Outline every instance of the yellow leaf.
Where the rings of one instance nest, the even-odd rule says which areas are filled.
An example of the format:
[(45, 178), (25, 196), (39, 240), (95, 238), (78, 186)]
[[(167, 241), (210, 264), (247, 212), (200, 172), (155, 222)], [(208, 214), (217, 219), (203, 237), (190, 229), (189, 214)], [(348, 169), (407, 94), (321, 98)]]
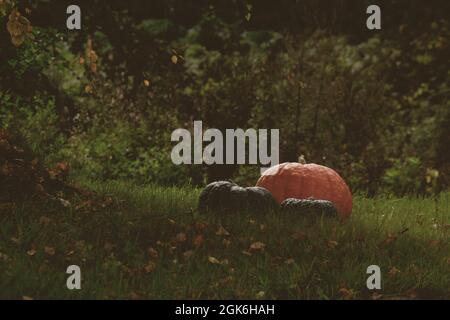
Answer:
[(214, 257), (210, 256), (209, 255), (208, 260), (209, 262), (213, 264), (220, 264), (220, 261)]
[(171, 60), (171, 61), (173, 64), (177, 64), (178, 62), (178, 57), (176, 55), (172, 55)]

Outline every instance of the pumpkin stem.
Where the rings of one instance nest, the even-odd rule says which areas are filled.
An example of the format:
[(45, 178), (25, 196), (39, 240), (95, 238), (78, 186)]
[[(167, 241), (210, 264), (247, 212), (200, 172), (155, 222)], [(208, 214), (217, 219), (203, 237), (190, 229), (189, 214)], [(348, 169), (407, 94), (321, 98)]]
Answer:
[(301, 164), (306, 164), (306, 161), (304, 155), (300, 155), (298, 159), (298, 162)]

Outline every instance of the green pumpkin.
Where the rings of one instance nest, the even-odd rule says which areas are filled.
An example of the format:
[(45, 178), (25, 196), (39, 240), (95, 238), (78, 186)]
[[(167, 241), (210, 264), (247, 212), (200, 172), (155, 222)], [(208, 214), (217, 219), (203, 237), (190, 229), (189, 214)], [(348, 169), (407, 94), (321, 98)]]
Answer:
[(308, 199), (300, 199), (288, 198), (281, 203), (281, 210), (282, 212), (299, 214), (304, 215), (309, 214), (313, 215), (336, 216), (338, 215), (336, 208), (332, 202), (324, 200)]
[(255, 213), (266, 212), (277, 209), (278, 205), (268, 190), (260, 187), (252, 187), (244, 188), (230, 181), (219, 181), (208, 184), (200, 194), (198, 209), (201, 214), (205, 214), (211, 212), (229, 212), (246, 211)]

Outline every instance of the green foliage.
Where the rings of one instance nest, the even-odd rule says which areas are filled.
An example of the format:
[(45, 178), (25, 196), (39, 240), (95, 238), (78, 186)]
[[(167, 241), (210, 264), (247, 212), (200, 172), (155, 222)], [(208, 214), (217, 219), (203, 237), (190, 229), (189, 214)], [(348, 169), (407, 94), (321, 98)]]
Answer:
[[(0, 34), (1, 42), (10, 44), (0, 48), (0, 58), (7, 63), (0, 64), (0, 119), (2, 127), (18, 128), (29, 141), (31, 147), (49, 164), (65, 160), (72, 165), (72, 174), (101, 179), (131, 179), (141, 183), (152, 182), (166, 184), (200, 184), (215, 178), (211, 172), (218, 171), (221, 178), (231, 178), (246, 185), (253, 185), (260, 172), (256, 166), (214, 168), (175, 166), (170, 162), (170, 133), (177, 128), (190, 128), (193, 120), (202, 120), (205, 127), (226, 128), (279, 128), (281, 135), (281, 161), (296, 161), (299, 154), (304, 154), (307, 160), (333, 167), (348, 181), (352, 189), (374, 195), (383, 191), (398, 194), (408, 192), (431, 193), (450, 186), (450, 154), (447, 147), (450, 127), (448, 41), (450, 34), (448, 20), (429, 17), (414, 31), (406, 20), (394, 28), (387, 23), (386, 32), (361, 38), (356, 31), (334, 32), (328, 28), (283, 31), (279, 26), (261, 25), (259, 4), (248, 4), (243, 7), (215, 5), (204, 7), (190, 21), (180, 21), (176, 15), (161, 15), (159, 19), (142, 14), (132, 5), (103, 4), (102, 15), (111, 14), (111, 19), (95, 19), (96, 29), (89, 23), (100, 9), (93, 5), (87, 16), (86, 32), (78, 37), (62, 34), (43, 22), (49, 2), (36, 1), (30, 22), (39, 21), (41, 26), (33, 28), (34, 41), (26, 41), (18, 48), (13, 47), (6, 29)], [(319, 4), (307, 1), (301, 8), (320, 16)], [(431, 169), (439, 173), (431, 190), (426, 177)], [(175, 3), (168, 13), (185, 7)], [(416, 159), (421, 165), (413, 164), (410, 159)], [(337, 27), (338, 21), (329, 24)]]

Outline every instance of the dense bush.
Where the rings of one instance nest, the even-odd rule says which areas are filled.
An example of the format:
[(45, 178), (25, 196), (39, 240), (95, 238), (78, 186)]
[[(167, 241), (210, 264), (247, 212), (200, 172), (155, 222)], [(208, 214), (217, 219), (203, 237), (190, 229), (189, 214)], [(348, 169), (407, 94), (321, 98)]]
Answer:
[[(180, 21), (179, 17), (151, 17), (139, 15), (132, 1), (129, 8), (101, 2), (87, 14), (86, 31), (83, 35), (68, 34), (55, 29), (51, 21), (44, 23), (49, 6), (38, 0), (32, 7), (31, 24), (34, 16), (38, 24), (33, 30), (33, 38), (15, 48), (5, 27), (9, 14), (0, 17), (0, 58), (6, 62), (0, 65), (0, 127), (18, 129), (27, 139), (33, 151), (51, 166), (61, 160), (70, 163), (73, 174), (102, 179), (132, 179), (142, 183), (154, 182), (162, 184), (203, 184), (208, 180), (231, 178), (245, 184), (254, 184), (259, 173), (259, 167), (253, 166), (174, 166), (170, 160), (170, 133), (177, 128), (190, 128), (193, 120), (203, 120), (204, 126), (219, 128), (279, 128), (281, 135), (281, 161), (294, 161), (303, 153), (307, 160), (336, 168), (355, 190), (375, 194), (383, 191), (400, 194), (412, 192), (434, 192), (450, 185), (450, 152), (447, 146), (450, 139), (450, 79), (448, 55), (450, 33), (448, 21), (428, 17), (421, 29), (415, 29), (407, 22), (391, 28), (386, 33), (367, 36), (323, 28), (313, 32), (284, 30), (277, 25), (272, 30), (253, 24), (254, 6), (243, 6), (241, 14), (227, 15), (222, 5), (204, 8), (189, 21)], [(93, 19), (98, 10), (106, 10), (111, 19)], [(122, 21), (112, 12), (121, 12)]]

